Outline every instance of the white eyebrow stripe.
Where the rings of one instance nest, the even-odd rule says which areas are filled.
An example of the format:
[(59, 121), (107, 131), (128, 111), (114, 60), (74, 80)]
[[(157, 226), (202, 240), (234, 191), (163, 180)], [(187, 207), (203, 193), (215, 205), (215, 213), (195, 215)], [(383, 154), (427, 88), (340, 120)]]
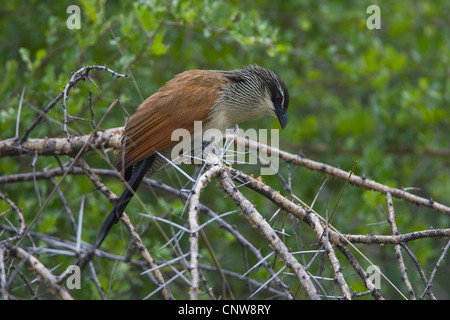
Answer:
[(280, 81), (276, 81), (278, 89), (282, 96), (282, 101), (281, 105), (284, 106), (284, 101), (285, 99), (284, 95), (284, 91), (280, 83), (278, 82)]

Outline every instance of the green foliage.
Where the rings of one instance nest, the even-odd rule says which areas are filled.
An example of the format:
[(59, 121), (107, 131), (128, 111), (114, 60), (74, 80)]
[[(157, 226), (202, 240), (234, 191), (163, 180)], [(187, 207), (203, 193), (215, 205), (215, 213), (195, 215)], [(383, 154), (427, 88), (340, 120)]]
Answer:
[[(292, 152), (305, 152), (306, 156), (349, 170), (357, 160), (356, 173), (394, 187), (416, 187), (414, 193), (448, 205), (450, 190), (449, 147), (450, 125), (450, 53), (449, 1), (402, 1), (229, 1), (209, 0), (175, 1), (74, 1), (81, 9), (81, 29), (66, 28), (67, 3), (59, 1), (49, 4), (34, 0), (26, 2), (6, 0), (0, 13), (0, 140), (15, 137), (17, 113), (22, 89), (24, 98), (20, 116), (19, 135), (23, 134), (43, 108), (60, 93), (73, 72), (86, 65), (104, 65), (133, 77), (114, 79), (104, 72), (92, 72), (91, 76), (101, 92), (90, 82), (80, 83), (71, 90), (67, 106), (70, 116), (90, 119), (88, 97), (91, 90), (95, 121), (99, 121), (116, 97), (129, 113), (175, 74), (188, 69), (231, 69), (254, 63), (276, 71), (286, 82), (291, 95), (288, 127), (281, 132), (281, 147)], [(370, 225), (386, 220), (380, 209), (386, 207), (384, 197), (348, 186), (337, 207), (332, 223), (346, 232), (363, 233), (389, 232), (388, 225)], [(73, 212), (78, 213), (81, 196), (86, 196), (83, 240), (92, 241), (111, 205), (86, 178), (75, 177), (61, 186)], [(39, 206), (38, 195), (45, 200), (53, 188), (52, 184), (27, 182), (0, 186), (23, 209), (26, 221), (32, 220)], [(397, 200), (400, 232), (410, 232), (433, 225), (446, 227), (448, 221), (422, 208), (413, 208)], [(148, 282), (135, 270), (114, 270), (112, 279), (100, 274), (101, 284), (120, 298), (141, 298), (154, 289), (132, 292), (135, 282)], [(291, 168), (293, 193), (307, 203), (312, 203), (325, 177), (301, 168)], [(211, 228), (207, 230), (209, 239), (217, 249), (218, 260), (228, 267), (242, 259), (242, 250), (228, 233)], [(72, 240), (75, 234), (63, 216), (61, 202), (54, 196), (36, 230), (51, 234), (57, 231)], [(62, 128), (63, 111), (59, 102), (48, 114), (48, 118), (30, 135), (38, 138), (64, 136)], [(171, 220), (184, 215), (182, 202), (169, 198), (156, 201), (154, 195), (142, 193), (142, 198), (155, 216), (173, 209)], [(343, 181), (326, 181), (316, 206), (319, 213), (333, 210), (343, 186)], [(32, 171), (33, 156), (18, 159), (0, 158), (0, 175)], [(212, 187), (202, 197), (202, 201), (221, 213), (235, 209), (233, 203)], [(382, 29), (368, 30), (366, 7), (376, 3), (381, 9)], [(440, 251), (432, 240), (421, 244), (419, 259), (432, 265)], [(122, 127), (126, 116), (116, 107), (103, 122), (102, 128)], [(118, 254), (126, 250), (128, 239), (118, 227), (105, 244), (114, 244)], [(264, 216), (269, 217), (275, 209), (264, 199), (244, 190)], [(92, 129), (91, 122), (74, 119), (68, 125), (74, 133), (88, 134)], [(227, 221), (238, 226), (246, 234), (257, 233), (244, 223), (242, 215), (234, 213)], [(60, 166), (54, 159), (39, 157), (35, 169), (39, 171)], [(275, 119), (267, 117), (241, 127), (279, 127)], [(88, 290), (72, 293), (78, 298), (99, 298), (94, 286)], [(93, 167), (110, 168), (97, 152), (89, 160)], [(151, 235), (144, 241), (159, 246), (167, 241), (162, 235)], [(264, 177), (264, 181), (285, 193), (277, 177)], [(115, 179), (105, 179), (112, 190), (119, 194), (122, 187)], [(441, 286), (447, 299), (449, 281), (445, 279)], [(169, 260), (172, 252), (166, 249), (157, 253)], [(139, 203), (131, 203), (134, 212), (144, 212)], [(283, 167), (280, 174), (287, 178), (289, 168)], [(445, 262), (442, 273), (448, 272), (449, 264)], [(186, 296), (174, 289), (178, 299)], [(112, 266), (103, 264), (105, 274)], [(205, 259), (213, 259), (208, 252), (204, 252)], [(256, 169), (239, 166), (249, 172)], [(375, 259), (384, 260), (382, 253)]]

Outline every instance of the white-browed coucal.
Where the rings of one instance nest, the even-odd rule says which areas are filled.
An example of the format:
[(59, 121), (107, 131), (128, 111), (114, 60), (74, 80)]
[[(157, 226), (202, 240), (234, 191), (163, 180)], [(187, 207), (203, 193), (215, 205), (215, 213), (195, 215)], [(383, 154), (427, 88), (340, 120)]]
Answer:
[(256, 119), (268, 114), (277, 117), (283, 129), (287, 123), (287, 110), (289, 102), (289, 94), (286, 86), (280, 77), (270, 70), (254, 65), (243, 68), (228, 71), (212, 70), (191, 70), (179, 74), (169, 81), (154, 94), (145, 100), (129, 118), (125, 127), (122, 140), (123, 148), (117, 164), (118, 170), (124, 173), (124, 177), (128, 184), (104, 223), (94, 245), (98, 248), (113, 225), (117, 223), (140, 183), (146, 174), (152, 174), (162, 167), (166, 162), (160, 154), (170, 158), (171, 149), (178, 142), (171, 139), (172, 132), (177, 129), (186, 129), (192, 133), (194, 129), (194, 121), (202, 121), (202, 130), (213, 128), (223, 131), (239, 123), (249, 120)]

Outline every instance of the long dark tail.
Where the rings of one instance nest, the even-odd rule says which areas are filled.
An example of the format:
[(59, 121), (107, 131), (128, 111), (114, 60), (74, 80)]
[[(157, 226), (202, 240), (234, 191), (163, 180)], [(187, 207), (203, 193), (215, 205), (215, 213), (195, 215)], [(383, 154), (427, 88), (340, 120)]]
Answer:
[[(94, 244), (95, 248), (99, 248), (99, 247), (111, 229), (113, 225), (117, 223), (121, 217), (126, 207), (132, 198), (136, 190), (137, 190), (145, 175), (153, 163), (155, 157), (154, 155), (134, 165), (134, 168), (130, 168), (132, 174), (126, 174), (125, 178), (126, 178), (129, 185), (133, 191), (132, 191), (127, 187), (117, 201), (114, 207), (110, 213), (105, 221), (97, 238)], [(126, 177), (128, 176), (132, 178)]]

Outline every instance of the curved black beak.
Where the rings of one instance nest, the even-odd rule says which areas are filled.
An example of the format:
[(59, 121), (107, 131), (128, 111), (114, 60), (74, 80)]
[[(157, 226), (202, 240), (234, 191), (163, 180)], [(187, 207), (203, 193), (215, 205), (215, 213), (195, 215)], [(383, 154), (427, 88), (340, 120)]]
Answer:
[(275, 112), (282, 128), (284, 129), (287, 124), (288, 119), (287, 112), (285, 109), (279, 108), (275, 108)]

